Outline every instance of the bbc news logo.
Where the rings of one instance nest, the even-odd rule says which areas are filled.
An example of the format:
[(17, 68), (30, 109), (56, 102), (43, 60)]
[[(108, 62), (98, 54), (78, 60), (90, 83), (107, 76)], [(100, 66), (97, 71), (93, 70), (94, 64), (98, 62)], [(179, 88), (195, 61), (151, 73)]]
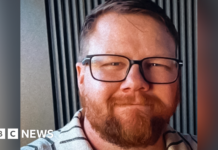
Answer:
[[(7, 135), (7, 139), (18, 139), (18, 129), (16, 128), (8, 128), (7, 132), (8, 134)], [(0, 128), (0, 139), (6, 139), (6, 130), (4, 128)]]
[(2, 129), (1, 127), (0, 132), (0, 139), (5, 139), (5, 129)]
[[(42, 138), (40, 137), (46, 138), (44, 137), (52, 138), (53, 136), (53, 130), (21, 130), (21, 138)], [(7, 138), (6, 137), (6, 129), (4, 128), (0, 128), (0, 140), (3, 139), (14, 139), (18, 139), (18, 128), (8, 128), (7, 131)]]
[(27, 131), (24, 130), (20, 131), (22, 132), (21, 135), (22, 138), (42, 138), (40, 137), (46, 138), (44, 137), (52, 138), (53, 136), (53, 132), (52, 134), (53, 130), (25, 130)]

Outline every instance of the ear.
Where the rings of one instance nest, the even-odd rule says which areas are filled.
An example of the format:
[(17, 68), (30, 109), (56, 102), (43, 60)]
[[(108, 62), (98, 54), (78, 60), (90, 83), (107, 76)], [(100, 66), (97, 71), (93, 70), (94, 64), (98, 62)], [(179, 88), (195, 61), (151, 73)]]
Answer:
[(84, 82), (84, 70), (85, 72), (84, 67), (82, 64), (83, 63), (78, 62), (79, 63), (76, 63), (77, 77), (77, 79), (79, 90), (83, 90), (82, 89)]

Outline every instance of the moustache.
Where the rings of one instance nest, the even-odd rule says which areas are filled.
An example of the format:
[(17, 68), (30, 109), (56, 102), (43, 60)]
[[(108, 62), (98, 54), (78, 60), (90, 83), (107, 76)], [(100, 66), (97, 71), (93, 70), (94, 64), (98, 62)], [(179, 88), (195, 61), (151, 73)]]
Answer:
[(135, 96), (124, 95), (120, 96), (113, 96), (108, 99), (108, 105), (106, 106), (110, 107), (107, 109), (112, 111), (115, 106), (135, 105), (145, 106), (149, 106), (152, 110), (159, 114), (164, 113), (165, 109), (166, 111), (166, 107), (165, 105), (162, 101), (161, 99), (154, 95), (143, 94), (139, 94)]

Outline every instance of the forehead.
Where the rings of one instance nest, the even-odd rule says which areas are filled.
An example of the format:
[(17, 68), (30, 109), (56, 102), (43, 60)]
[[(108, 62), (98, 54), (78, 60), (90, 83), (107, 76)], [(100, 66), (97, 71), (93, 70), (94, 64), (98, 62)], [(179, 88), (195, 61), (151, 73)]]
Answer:
[(168, 31), (165, 25), (161, 22), (148, 15), (140, 14), (120, 14), (112, 12), (105, 14), (98, 18), (98, 19), (89, 38), (88, 47), (87, 47), (89, 51), (88, 54), (118, 54), (126, 56), (132, 59), (141, 59), (147, 57), (175, 57), (175, 50), (176, 48), (175, 43), (172, 37)]

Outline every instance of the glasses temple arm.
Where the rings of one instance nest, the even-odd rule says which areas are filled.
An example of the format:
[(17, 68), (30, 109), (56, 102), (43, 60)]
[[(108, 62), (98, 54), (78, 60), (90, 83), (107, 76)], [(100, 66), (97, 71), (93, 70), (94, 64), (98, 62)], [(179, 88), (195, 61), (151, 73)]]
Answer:
[(85, 58), (82, 62), (83, 65), (89, 64), (90, 58)]

